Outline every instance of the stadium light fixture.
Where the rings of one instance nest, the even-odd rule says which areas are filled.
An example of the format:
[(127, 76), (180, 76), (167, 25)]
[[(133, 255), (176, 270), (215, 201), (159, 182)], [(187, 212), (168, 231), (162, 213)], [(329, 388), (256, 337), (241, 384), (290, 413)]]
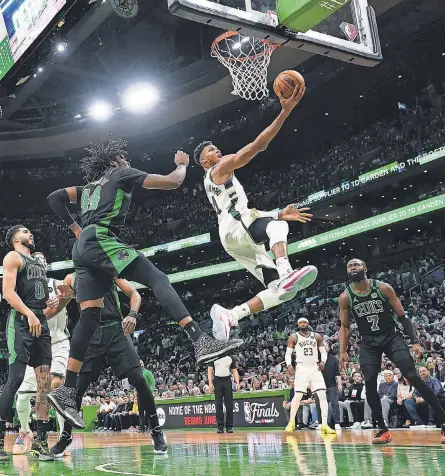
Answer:
[(64, 43), (58, 43), (56, 46), (56, 51), (59, 53), (65, 52), (66, 50), (66, 44)]
[(99, 121), (104, 121), (110, 118), (113, 114), (113, 110), (112, 106), (108, 103), (104, 101), (97, 101), (93, 103), (89, 111), (92, 118)]
[(132, 86), (125, 91), (123, 95), (123, 106), (136, 113), (146, 111), (156, 104), (159, 99), (159, 94), (158, 90), (149, 84), (138, 84)]
[(38, 67), (37, 72), (38, 70), (38, 74), (39, 73), (43, 72), (43, 67)]

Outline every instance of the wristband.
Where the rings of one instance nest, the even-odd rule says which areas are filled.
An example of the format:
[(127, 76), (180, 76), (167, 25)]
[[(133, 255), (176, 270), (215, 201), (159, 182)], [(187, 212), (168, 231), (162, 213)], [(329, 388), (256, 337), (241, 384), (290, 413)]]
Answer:
[(129, 317), (134, 317), (132, 318), (138, 319), (140, 318), (140, 314), (136, 311), (132, 310), (130, 310), (128, 314)]

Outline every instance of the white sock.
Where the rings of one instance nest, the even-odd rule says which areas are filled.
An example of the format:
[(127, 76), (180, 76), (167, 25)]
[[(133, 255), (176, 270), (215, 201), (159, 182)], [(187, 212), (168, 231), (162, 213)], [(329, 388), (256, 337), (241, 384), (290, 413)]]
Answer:
[(30, 418), (31, 410), (31, 406), (30, 401), (33, 394), (29, 393), (18, 393), (17, 396), (16, 408), (21, 427), (24, 432), (30, 432), (29, 422)]
[(290, 264), (289, 260), (287, 256), (283, 257), (280, 257), (276, 259), (276, 264), (280, 279), (284, 278), (287, 275), (292, 272), (292, 268)]
[(321, 390), (316, 392), (318, 396), (319, 400), (320, 407), (321, 413), (321, 417), (322, 425), (327, 425), (328, 413), (328, 402), (326, 396), (326, 392), (325, 390)]
[(59, 435), (61, 436), (64, 429), (64, 425), (65, 421), (63, 417), (57, 412), (56, 411), (56, 416), (59, 427)]
[(235, 323), (238, 323), (238, 321), (250, 315), (251, 311), (247, 303), (243, 304), (235, 307), (229, 311)]
[(303, 394), (297, 393), (296, 392), (291, 402), (290, 417), (290, 421), (295, 421), (296, 416), (299, 408), (302, 395)]

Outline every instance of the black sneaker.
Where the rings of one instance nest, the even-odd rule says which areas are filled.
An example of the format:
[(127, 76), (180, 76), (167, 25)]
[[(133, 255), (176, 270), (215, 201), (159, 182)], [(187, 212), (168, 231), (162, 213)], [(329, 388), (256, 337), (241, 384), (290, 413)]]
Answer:
[(74, 427), (80, 429), (85, 429), (85, 423), (79, 415), (76, 404), (76, 390), (63, 385), (50, 392), (47, 396), (48, 400), (55, 410)]
[(218, 341), (207, 334), (203, 333), (194, 344), (196, 360), (198, 364), (206, 364), (211, 363), (220, 358), (233, 354), (235, 350), (239, 349), (243, 345), (243, 340), (239, 339), (233, 339), (226, 342)]
[(234, 433), (234, 432), (232, 428), (233, 427), (229, 427), (226, 429), (226, 433)]
[(167, 443), (163, 432), (161, 428), (162, 427), (157, 426), (150, 432), (151, 434), (153, 444), (154, 448), (154, 452), (158, 454), (163, 454), (167, 453)]
[(63, 431), (59, 439), (53, 447), (51, 448), (50, 453), (56, 458), (61, 458), (65, 456), (64, 453), (68, 446), (70, 446), (72, 442), (72, 436), (68, 433), (65, 431)]
[(223, 427), (218, 427), (217, 429), (217, 433), (220, 434), (224, 433), (224, 431)]
[(10, 459), (9, 454), (5, 452), (4, 447), (4, 436), (3, 434), (3, 438), (0, 442), (0, 461), (6, 461)]
[(54, 459), (54, 455), (50, 453), (47, 441), (43, 440), (38, 440), (40, 439), (36, 438), (33, 441), (32, 446), (30, 452), (33, 455), (39, 457), (40, 462), (41, 461), (53, 461)]

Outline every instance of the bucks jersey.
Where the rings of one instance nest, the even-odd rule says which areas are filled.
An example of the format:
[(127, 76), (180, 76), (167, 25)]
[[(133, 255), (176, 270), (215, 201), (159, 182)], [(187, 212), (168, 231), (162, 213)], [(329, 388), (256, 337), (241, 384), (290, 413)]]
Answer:
[[(66, 308), (64, 308), (52, 318), (48, 320), (48, 325), (50, 332), (52, 345), (63, 341), (69, 339), (69, 332), (67, 327), (67, 323), (68, 317)], [(52, 298), (56, 296), (56, 287), (54, 279), (49, 279), (48, 282), (49, 294), (49, 298)]]
[(48, 285), (48, 280), (46, 274), (46, 269), (41, 263), (41, 262), (29, 256), (19, 253), (23, 261), (23, 265), (18, 271), (16, 281), (16, 286), (15, 290), (25, 305), (32, 309), (45, 309), (49, 294)]
[(218, 216), (218, 220), (220, 227), (224, 223), (228, 223), (234, 220), (240, 221), (243, 214), (249, 211), (248, 206), (248, 201), (243, 187), (235, 176), (235, 175), (227, 182), (225, 184), (219, 185), (214, 184), (211, 178), (211, 172), (213, 168), (209, 168), (206, 172), (204, 180), (204, 187), (208, 198)]
[(349, 299), (349, 307), (351, 316), (355, 319), (358, 329), (360, 335), (367, 335), (382, 334), (394, 330), (396, 325), (395, 314), (393, 310), (379, 289), (379, 281), (370, 279), (369, 282), (369, 289), (364, 293), (360, 293), (354, 290), (351, 283), (345, 290)]
[(83, 227), (94, 224), (112, 228), (116, 226), (123, 226), (129, 209), (133, 189), (135, 185), (143, 186), (142, 185), (148, 173), (131, 168), (112, 168), (105, 173), (103, 177), (96, 181), (88, 184), (83, 188), (80, 202), (81, 204), (81, 218)]
[(311, 332), (308, 336), (304, 336), (298, 332), (296, 334), (296, 343), (294, 348), (296, 356), (296, 364), (305, 364), (310, 365), (317, 364), (319, 360), (318, 351), (317, 341), (314, 332)]

